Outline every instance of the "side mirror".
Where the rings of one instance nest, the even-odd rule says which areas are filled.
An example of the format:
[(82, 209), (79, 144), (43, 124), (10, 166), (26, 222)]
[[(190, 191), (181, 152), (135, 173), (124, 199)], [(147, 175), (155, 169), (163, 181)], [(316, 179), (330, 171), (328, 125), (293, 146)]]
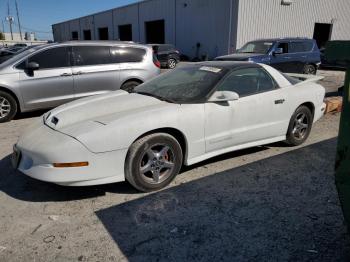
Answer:
[(27, 64), (26, 69), (30, 71), (34, 71), (39, 69), (40, 68), (38, 63), (34, 62), (31, 62)]
[(283, 48), (277, 48), (273, 51), (273, 55), (283, 54)]
[(239, 99), (239, 95), (235, 92), (229, 91), (216, 91), (208, 101), (211, 102), (223, 102), (234, 101)]

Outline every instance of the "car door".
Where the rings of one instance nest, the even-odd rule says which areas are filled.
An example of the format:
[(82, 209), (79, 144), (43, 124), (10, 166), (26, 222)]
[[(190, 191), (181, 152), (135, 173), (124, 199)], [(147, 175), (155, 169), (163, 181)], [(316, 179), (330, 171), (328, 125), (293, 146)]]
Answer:
[[(279, 70), (283, 72), (292, 72), (294, 71), (290, 69), (293, 67), (292, 57), (289, 53), (289, 42), (287, 41), (284, 41), (276, 43), (275, 48), (272, 52), (271, 60), (270, 65)], [(275, 51), (279, 49), (283, 50), (282, 51), (282, 53), (278, 53)]]
[[(62, 46), (60, 47), (54, 47), (46, 49), (32, 55), (16, 67), (16, 68), (20, 70), (18, 87), (19, 87), (22, 97), (25, 109), (30, 110), (55, 107), (59, 105), (70, 101), (74, 99), (74, 93), (72, 71), (70, 60), (70, 48), (66, 46)], [(31, 62), (35, 62), (39, 65), (39, 69), (34, 71), (30, 71), (26, 69), (26, 65)]]
[(75, 96), (78, 98), (118, 90), (120, 86), (119, 64), (115, 61), (112, 60), (109, 46), (98, 46), (94, 45), (88, 46), (78, 45), (73, 47), (74, 65), (72, 69), (74, 81)]
[(285, 135), (285, 124), (287, 105), (287, 99), (270, 75), (263, 68), (248, 68), (244, 69), (237, 69), (230, 73), (219, 85), (217, 91), (234, 91), (240, 95), (239, 100), (222, 103), (205, 103), (206, 119), (206, 152), (210, 152), (234, 146), (238, 146), (274, 138)]

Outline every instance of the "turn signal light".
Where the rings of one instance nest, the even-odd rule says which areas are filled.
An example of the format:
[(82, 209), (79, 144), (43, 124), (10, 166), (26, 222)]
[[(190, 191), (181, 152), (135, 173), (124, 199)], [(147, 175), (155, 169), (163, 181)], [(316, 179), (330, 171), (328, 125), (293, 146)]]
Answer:
[(73, 163), (55, 163), (52, 165), (56, 168), (63, 168), (80, 167), (84, 167), (89, 165), (89, 162), (75, 162)]

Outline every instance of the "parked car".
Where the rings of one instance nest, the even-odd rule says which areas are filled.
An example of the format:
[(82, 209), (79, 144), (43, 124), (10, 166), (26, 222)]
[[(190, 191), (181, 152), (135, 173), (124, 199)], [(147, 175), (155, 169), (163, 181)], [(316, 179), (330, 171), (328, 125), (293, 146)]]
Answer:
[(326, 48), (323, 48), (320, 50), (321, 54), (321, 67), (324, 68), (338, 69), (345, 70), (347, 67), (347, 62), (343, 60), (327, 60), (325, 53), (326, 52)]
[(229, 61), (247, 61), (267, 64), (283, 72), (312, 74), (316, 74), (316, 73), (321, 61), (320, 55), (320, 51), (315, 40), (303, 38), (280, 38), (278, 39), (266, 39), (249, 42), (246, 44), (234, 54), (218, 57), (214, 60)]
[(171, 68), (169, 69), (174, 69), (176, 66), (180, 61), (180, 53), (173, 45), (165, 44), (153, 44), (151, 45), (157, 57), (160, 62), (162, 67)]
[(28, 47), (12, 47), (2, 50), (0, 50), (0, 64), (6, 61), (15, 55), (28, 49)]
[(17, 111), (25, 112), (39, 109), (52, 108), (75, 99), (121, 89), (128, 91), (132, 91), (134, 87), (152, 78), (160, 73), (160, 65), (158, 60), (154, 57), (152, 48), (145, 45), (131, 44), (120, 42), (108, 42), (96, 41), (86, 42), (80, 41), (31, 47), (0, 64), (0, 102), (0, 123), (13, 119)]
[(119, 91), (75, 101), (52, 110), (36, 121), (30, 129), (22, 136), (14, 147), (13, 165), (23, 173), (40, 180), (68, 186), (82, 186), (112, 183), (127, 180), (136, 188), (142, 191), (158, 190), (169, 184), (178, 173), (182, 165), (191, 165), (221, 154), (241, 149), (285, 140), (292, 145), (300, 145), (308, 138), (313, 123), (322, 117), (325, 109), (324, 99), (325, 89), (315, 82), (323, 77), (303, 75), (295, 77), (284, 75), (270, 66), (244, 62), (202, 62), (179, 67), (135, 88), (133, 93)]

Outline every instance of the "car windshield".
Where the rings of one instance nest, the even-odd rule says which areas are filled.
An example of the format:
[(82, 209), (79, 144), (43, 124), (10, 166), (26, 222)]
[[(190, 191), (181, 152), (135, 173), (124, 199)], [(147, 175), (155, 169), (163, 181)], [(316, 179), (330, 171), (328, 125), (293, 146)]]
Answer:
[(0, 59), (0, 63), (4, 63), (6, 60), (9, 63), (15, 62), (34, 52), (42, 47), (44, 45), (38, 45), (36, 46), (29, 46), (25, 48), (24, 48), (19, 51), (15, 53), (9, 54), (5, 56)]
[(176, 103), (196, 103), (205, 101), (207, 96), (213, 88), (227, 72), (227, 69), (219, 67), (215, 67), (199, 65), (191, 66), (183, 66), (164, 74), (154, 79), (135, 88), (135, 92), (144, 95), (152, 96), (165, 101)]
[(252, 53), (267, 54), (270, 50), (273, 45), (273, 42), (263, 41), (256, 41), (252, 42), (249, 42), (242, 47), (242, 48), (238, 50), (238, 53)]

